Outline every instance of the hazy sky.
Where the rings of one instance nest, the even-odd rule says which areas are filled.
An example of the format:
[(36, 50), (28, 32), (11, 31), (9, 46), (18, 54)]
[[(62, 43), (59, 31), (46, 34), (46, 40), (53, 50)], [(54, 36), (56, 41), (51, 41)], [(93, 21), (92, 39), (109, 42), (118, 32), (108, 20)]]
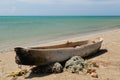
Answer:
[(0, 0), (0, 15), (120, 15), (120, 0)]

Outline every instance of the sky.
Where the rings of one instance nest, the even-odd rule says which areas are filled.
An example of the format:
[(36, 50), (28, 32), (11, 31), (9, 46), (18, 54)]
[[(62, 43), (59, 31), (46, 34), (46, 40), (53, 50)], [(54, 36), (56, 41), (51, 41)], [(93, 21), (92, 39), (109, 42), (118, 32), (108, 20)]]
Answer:
[(0, 0), (0, 16), (10, 15), (14, 16), (19, 15), (31, 15), (48, 16), (62, 16), (66, 15), (71, 16), (86, 15), (90, 16), (89, 15), (95, 16), (93, 15), (120, 15), (120, 0)]

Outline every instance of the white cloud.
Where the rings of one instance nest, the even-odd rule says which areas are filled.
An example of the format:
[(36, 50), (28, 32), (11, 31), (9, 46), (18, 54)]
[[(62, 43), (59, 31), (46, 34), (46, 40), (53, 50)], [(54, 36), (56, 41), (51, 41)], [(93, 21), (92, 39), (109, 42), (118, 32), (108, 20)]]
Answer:
[(16, 0), (1, 0), (3, 1), (0, 0), (0, 5), (6, 5), (15, 4), (16, 2)]
[(61, 14), (59, 13), (68, 14), (72, 14), (72, 13), (76, 14), (80, 14), (96, 12), (96, 15), (101, 9), (101, 13), (103, 10), (103, 13), (107, 11), (111, 11), (112, 13), (112, 10), (115, 14), (115, 10), (118, 15), (120, 13), (119, 11), (118, 13), (119, 9), (120, 0), (0, 0), (0, 14), (6, 15), (9, 14), (44, 14), (42, 15), (46, 14), (50, 14), (49, 13), (53, 15), (56, 14)]
[(28, 3), (34, 3), (32, 4), (37, 3), (50, 3), (50, 0), (16, 0), (18, 1)]
[(88, 5), (89, 4), (113, 4), (120, 3), (120, 0), (18, 0), (16, 1), (26, 2), (24, 3), (38, 4), (84, 4), (82, 5), (86, 4)]
[(0, 0), (0, 5), (2, 5), (7, 4), (5, 5), (9, 4), (7, 5), (12, 4), (16, 4), (14, 3), (19, 4), (19, 2), (31, 4), (67, 4), (65, 5), (70, 4), (74, 4), (87, 5), (100, 4), (120, 4), (120, 0)]

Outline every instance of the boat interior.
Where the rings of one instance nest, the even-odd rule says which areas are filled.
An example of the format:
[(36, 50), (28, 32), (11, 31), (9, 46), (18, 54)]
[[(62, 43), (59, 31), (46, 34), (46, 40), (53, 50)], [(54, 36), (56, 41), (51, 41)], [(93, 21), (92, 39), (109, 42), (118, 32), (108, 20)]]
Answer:
[(85, 41), (72, 42), (67, 41), (65, 44), (54, 45), (50, 46), (38, 47), (31, 47), (31, 49), (48, 49), (61, 48), (67, 48), (71, 47), (75, 48), (79, 46), (82, 46), (87, 44), (94, 43), (94, 41), (85, 40)]

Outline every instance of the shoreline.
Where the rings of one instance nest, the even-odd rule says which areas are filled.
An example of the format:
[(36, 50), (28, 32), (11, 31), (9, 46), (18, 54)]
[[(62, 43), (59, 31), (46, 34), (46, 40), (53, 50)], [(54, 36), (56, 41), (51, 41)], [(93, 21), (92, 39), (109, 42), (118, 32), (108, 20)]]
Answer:
[(103, 30), (95, 30), (87, 32), (76, 33), (74, 34), (69, 34), (64, 36), (60, 36), (52, 38), (51, 38), (44, 40), (40, 41), (36, 42), (38, 41), (34, 42), (34, 40), (31, 44), (31, 42), (25, 43), (27, 44), (22, 43), (18, 43), (21, 45), (19, 46), (16, 45), (8, 47), (7, 46), (3, 48), (0, 49), (0, 53), (6, 53), (4, 52), (15, 51), (13, 49), (16, 47), (22, 47), (27, 48), (28, 47), (43, 46), (52, 45), (60, 43), (64, 43), (68, 41), (73, 41), (77, 39), (80, 40), (84, 40), (84, 38), (92, 36), (96, 36), (96, 35), (110, 32), (115, 31), (119, 31), (120, 29), (119, 27), (115, 28), (111, 28)]

